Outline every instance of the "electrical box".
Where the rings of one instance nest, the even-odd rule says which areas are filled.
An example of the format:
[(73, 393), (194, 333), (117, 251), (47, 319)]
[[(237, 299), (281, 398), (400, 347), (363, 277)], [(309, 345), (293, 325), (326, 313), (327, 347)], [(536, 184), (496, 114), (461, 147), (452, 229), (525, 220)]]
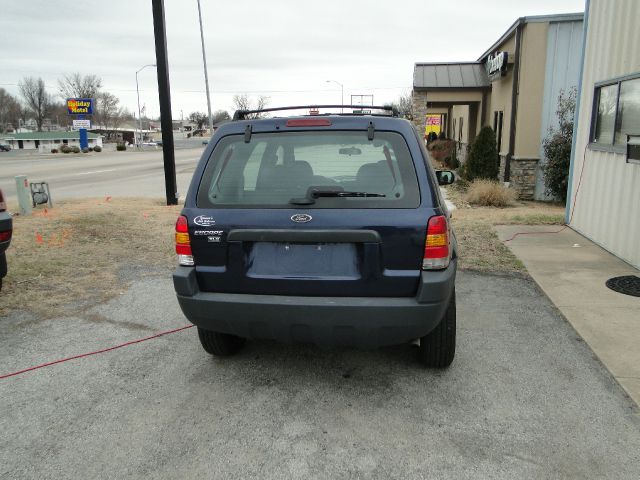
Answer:
[(17, 197), (19, 206), (19, 211), (21, 215), (30, 215), (32, 212), (32, 204), (31, 189), (27, 177), (24, 175), (15, 176)]

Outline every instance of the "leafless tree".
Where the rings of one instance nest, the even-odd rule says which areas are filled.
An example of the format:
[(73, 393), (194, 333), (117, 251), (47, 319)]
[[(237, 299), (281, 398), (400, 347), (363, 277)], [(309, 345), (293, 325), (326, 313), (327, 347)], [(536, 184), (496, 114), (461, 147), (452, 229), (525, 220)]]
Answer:
[(52, 108), (53, 101), (51, 95), (47, 93), (45, 83), (42, 78), (26, 77), (19, 82), (19, 88), (26, 106), (35, 120), (39, 131), (41, 130), (44, 120), (49, 114)]
[[(268, 97), (263, 96), (259, 96), (255, 102), (246, 94), (240, 94), (238, 95), (234, 95), (233, 100), (234, 106), (236, 110), (259, 110), (265, 108), (268, 104)], [(251, 119), (255, 119), (267, 117), (265, 113), (255, 113), (253, 114), (247, 114), (244, 118)]]
[(411, 92), (403, 92), (392, 104), (398, 111), (401, 117), (405, 118), (409, 120), (413, 120), (413, 105), (412, 96)]
[(71, 98), (96, 98), (102, 87), (102, 79), (95, 75), (82, 75), (77, 72), (68, 75), (64, 75), (63, 78), (58, 80), (58, 88), (60, 96), (64, 99)]
[(212, 120), (214, 125), (219, 122), (222, 121), (226, 120), (230, 120), (231, 118), (229, 114), (226, 110), (216, 110), (212, 115)]
[(19, 120), (21, 116), (21, 106), (18, 100), (14, 96), (7, 92), (4, 88), (0, 88), (0, 133), (5, 131), (10, 123), (16, 129), (18, 126)]
[(108, 130), (115, 130), (122, 122), (125, 115), (124, 110), (120, 105), (120, 101), (118, 97), (108, 92), (99, 92), (96, 97), (95, 105), (94, 120), (96, 126), (101, 126)]

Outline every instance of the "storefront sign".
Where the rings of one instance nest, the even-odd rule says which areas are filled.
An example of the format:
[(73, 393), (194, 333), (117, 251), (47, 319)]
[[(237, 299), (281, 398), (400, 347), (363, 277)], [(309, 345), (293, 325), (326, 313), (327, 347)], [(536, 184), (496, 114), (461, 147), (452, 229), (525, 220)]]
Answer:
[(93, 114), (93, 99), (89, 98), (68, 98), (67, 103), (68, 115), (89, 115)]
[(440, 133), (442, 120), (441, 114), (426, 114), (425, 132), (425, 136), (428, 136), (432, 132), (438, 135)]
[(508, 52), (496, 52), (495, 54), (489, 55), (485, 65), (486, 70), (490, 80), (493, 81), (502, 76), (506, 75), (508, 63)]
[(84, 119), (80, 120), (74, 119), (73, 122), (73, 128), (76, 129), (87, 129), (91, 128), (90, 124), (90, 120), (86, 120)]

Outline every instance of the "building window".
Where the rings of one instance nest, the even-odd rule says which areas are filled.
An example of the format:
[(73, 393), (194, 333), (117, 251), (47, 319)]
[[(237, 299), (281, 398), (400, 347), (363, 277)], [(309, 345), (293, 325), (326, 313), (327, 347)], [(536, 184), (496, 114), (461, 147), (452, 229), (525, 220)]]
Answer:
[(618, 113), (616, 122), (615, 137), (615, 143), (626, 145), (627, 139), (627, 135), (640, 135), (640, 78), (621, 82), (618, 106)]
[(599, 85), (595, 87), (593, 118), (591, 132), (591, 142), (600, 146), (607, 146), (611, 147), (626, 145), (627, 135), (640, 135), (640, 74), (635, 75), (616, 80)]
[(493, 127), (496, 139), (497, 150), (499, 154), (501, 151), (502, 136), (503, 126), (503, 115), (504, 117), (503, 111), (494, 111), (494, 120)]

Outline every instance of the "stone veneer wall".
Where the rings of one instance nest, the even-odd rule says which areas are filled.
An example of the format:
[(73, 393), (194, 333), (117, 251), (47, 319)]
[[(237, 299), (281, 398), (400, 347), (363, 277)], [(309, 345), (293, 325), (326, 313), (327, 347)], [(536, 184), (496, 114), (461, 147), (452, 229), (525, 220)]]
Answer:
[(518, 159), (512, 158), (510, 166), (510, 185), (517, 193), (519, 198), (525, 200), (533, 200), (534, 198), (536, 182), (536, 175), (538, 163), (538, 159)]
[(420, 92), (412, 91), (413, 115), (413, 122), (416, 127), (418, 132), (421, 132), (421, 135), (424, 135), (426, 125), (427, 103), (427, 96), (426, 92)]

